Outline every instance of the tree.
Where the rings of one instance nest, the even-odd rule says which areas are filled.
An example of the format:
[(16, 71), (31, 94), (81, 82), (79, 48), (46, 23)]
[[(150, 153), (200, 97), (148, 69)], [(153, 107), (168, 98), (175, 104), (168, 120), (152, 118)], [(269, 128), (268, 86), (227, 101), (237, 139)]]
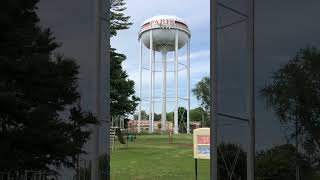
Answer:
[(207, 113), (202, 109), (204, 108), (198, 107), (194, 109), (191, 109), (190, 112), (190, 121), (200, 121), (204, 127), (205, 126), (209, 123), (205, 123), (209, 121), (208, 118), (209, 118)]
[(111, 37), (116, 36), (118, 31), (120, 30), (124, 30), (129, 29), (130, 25), (132, 25), (133, 24), (129, 22), (130, 16), (127, 16), (122, 12), (126, 10), (126, 9), (124, 0), (110, 0), (110, 33)]
[(178, 117), (179, 131), (182, 133), (187, 131), (187, 112), (186, 108), (182, 107), (179, 107), (178, 110)]
[[(111, 48), (110, 51), (111, 64), (110, 68), (111, 72), (110, 83), (111, 89), (110, 93), (111, 105), (111, 114), (112, 116), (133, 114), (138, 104), (137, 102), (139, 99), (133, 94), (135, 93), (134, 88), (134, 81), (128, 79), (128, 75), (122, 68), (122, 62), (126, 60), (126, 56), (123, 54), (117, 52), (115, 48)], [(110, 33), (111, 37), (116, 36), (118, 31), (128, 29), (132, 23), (129, 22), (130, 17), (125, 15), (123, 12), (126, 9), (124, 0), (110, 0), (111, 6), (110, 13)]]
[(97, 123), (96, 118), (89, 112), (84, 112), (78, 105), (80, 95), (77, 91), (78, 75), (78, 66), (72, 58), (63, 57), (62, 55), (52, 56), (52, 51), (59, 47), (50, 29), (42, 29), (39, 25), (39, 20), (35, 11), (38, 0), (6, 0), (2, 2), (1, 15), (0, 23), (1, 27), (0, 34), (0, 138), (1, 145), (0, 152), (0, 170), (5, 171), (10, 170), (17, 171), (29, 169), (38, 170), (49, 170), (51, 166), (58, 166), (74, 167), (73, 162), (79, 154), (84, 153), (82, 147), (89, 137), (91, 132), (88, 126)]
[[(148, 120), (149, 116), (143, 109), (141, 112), (141, 120)], [(154, 120), (157, 121), (161, 121), (161, 116), (163, 115), (155, 113), (154, 114)], [(134, 114), (134, 119), (137, 120), (138, 120), (138, 113)]]
[(173, 122), (174, 120), (174, 112), (168, 112), (166, 115), (166, 120), (169, 121)]
[[(179, 131), (182, 132), (186, 132), (187, 128), (187, 112), (186, 108), (182, 107), (178, 107), (178, 117)], [(166, 115), (166, 120), (169, 121), (173, 122), (174, 120), (174, 112), (168, 112)], [(159, 120), (161, 120), (161, 114), (159, 114)]]
[(208, 112), (210, 107), (210, 77), (204, 77), (203, 79), (196, 84), (194, 89), (192, 89), (193, 94), (196, 96), (197, 100), (199, 100), (201, 102), (201, 106)]
[(157, 121), (161, 121), (161, 114), (154, 113), (154, 120)]
[(210, 108), (210, 102), (211, 104), (210, 97), (210, 77), (205, 77), (194, 86), (196, 87), (192, 89), (193, 94), (195, 95), (198, 101), (200, 101), (201, 105), (201, 106), (205, 111), (205, 113), (207, 117), (205, 117), (205, 126), (210, 125), (210, 122), (208, 116), (209, 116)]
[[(282, 145), (276, 146), (268, 150), (258, 152), (256, 157), (257, 167), (256, 174), (258, 180), (290, 180), (295, 179), (296, 175), (295, 169), (296, 163), (295, 159), (296, 159), (297, 150), (293, 145), (289, 144)], [(301, 172), (303, 179), (313, 179), (312, 174), (313, 168), (305, 161), (303, 161), (301, 167)]]
[[(141, 110), (141, 120), (148, 120), (149, 117), (147, 113), (145, 112), (147, 111)], [(134, 119), (137, 120), (138, 120), (138, 113), (134, 114)]]
[(198, 108), (191, 109), (190, 112), (190, 120), (193, 121), (202, 121), (203, 117), (204, 111), (201, 107), (196, 107)]
[(304, 152), (299, 159), (303, 159), (308, 161), (319, 169), (320, 159), (320, 151), (319, 147), (320, 143), (320, 93), (319, 89), (320, 85), (320, 50), (314, 47), (309, 47), (299, 50), (296, 55), (286, 64), (273, 74), (271, 83), (267, 84), (261, 91), (262, 96), (264, 97), (267, 104), (275, 113), (282, 124), (291, 125), (295, 125), (296, 127), (294, 131), (289, 134), (289, 141), (295, 141), (301, 143), (303, 150), (300, 152)]

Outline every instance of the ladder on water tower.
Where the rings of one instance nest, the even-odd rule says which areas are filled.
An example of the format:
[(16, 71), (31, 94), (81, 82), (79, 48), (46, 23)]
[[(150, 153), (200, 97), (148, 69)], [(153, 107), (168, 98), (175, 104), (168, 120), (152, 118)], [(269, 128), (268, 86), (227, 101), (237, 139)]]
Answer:
[(115, 128), (110, 128), (110, 148), (113, 152), (115, 145), (115, 135), (116, 131), (115, 133)]

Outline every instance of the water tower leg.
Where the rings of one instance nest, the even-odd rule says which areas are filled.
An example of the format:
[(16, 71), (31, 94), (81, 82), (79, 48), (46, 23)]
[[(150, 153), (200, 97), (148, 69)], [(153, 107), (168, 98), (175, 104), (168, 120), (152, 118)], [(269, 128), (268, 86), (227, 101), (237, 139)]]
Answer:
[(162, 109), (161, 126), (161, 131), (163, 132), (165, 131), (166, 117), (166, 73), (167, 69), (166, 65), (167, 53), (164, 51), (162, 51), (162, 63), (163, 67), (162, 71), (163, 75), (162, 84)]
[(150, 30), (150, 53), (149, 51), (150, 59), (149, 64), (150, 76), (149, 89), (150, 87), (149, 92), (149, 133), (153, 132), (152, 131), (152, 93), (153, 89), (152, 84), (152, 58), (153, 42), (152, 30)]
[(142, 42), (140, 38), (140, 63), (139, 68), (140, 74), (139, 89), (139, 96), (140, 100), (139, 105), (138, 123), (138, 133), (142, 132), (141, 131), (141, 117), (142, 101)]
[(152, 127), (151, 131), (154, 132), (154, 118), (155, 110), (154, 112), (155, 106), (155, 52), (153, 49), (152, 54), (152, 121), (151, 125), (152, 123), (151, 127)]
[(175, 85), (175, 104), (174, 121), (174, 133), (177, 134), (178, 134), (178, 30), (176, 30), (175, 39), (175, 64), (174, 69)]
[(190, 134), (190, 38), (187, 43), (187, 134)]

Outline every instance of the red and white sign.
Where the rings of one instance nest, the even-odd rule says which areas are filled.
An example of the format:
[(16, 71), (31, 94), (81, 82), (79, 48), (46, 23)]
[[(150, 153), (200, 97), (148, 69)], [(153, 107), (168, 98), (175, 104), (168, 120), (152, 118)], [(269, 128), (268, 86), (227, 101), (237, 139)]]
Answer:
[(194, 154), (194, 158), (199, 159), (210, 159), (210, 128), (199, 128), (193, 130), (193, 138)]
[(210, 136), (206, 135), (198, 135), (197, 138), (197, 143), (200, 144), (210, 144)]

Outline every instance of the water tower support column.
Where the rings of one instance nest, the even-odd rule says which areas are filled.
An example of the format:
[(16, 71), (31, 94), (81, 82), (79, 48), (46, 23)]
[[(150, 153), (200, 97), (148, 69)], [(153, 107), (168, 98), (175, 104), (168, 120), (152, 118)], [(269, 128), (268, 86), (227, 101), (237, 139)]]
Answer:
[(190, 134), (190, 39), (188, 39), (187, 46), (187, 134)]
[(151, 128), (151, 132), (154, 132), (154, 118), (155, 110), (154, 112), (155, 106), (155, 50), (152, 50), (152, 115)]
[(161, 131), (164, 132), (166, 127), (166, 80), (167, 62), (167, 53), (166, 51), (162, 51), (162, 64), (163, 66), (162, 71), (163, 75), (162, 84), (162, 108), (161, 125)]
[(138, 122), (138, 133), (142, 132), (141, 131), (141, 117), (142, 101), (142, 41), (140, 38), (140, 62), (139, 69), (140, 73), (139, 71), (140, 76), (139, 87), (139, 96), (140, 100), (139, 105)]
[(152, 54), (153, 50), (153, 39), (152, 30), (150, 30), (150, 51), (149, 53), (150, 57), (149, 66), (150, 74), (149, 95), (149, 133), (153, 132), (152, 131), (152, 97), (153, 89), (152, 82), (153, 84), (152, 80), (153, 82), (152, 74), (153, 76), (152, 69), (153, 65), (152, 67), (153, 60), (152, 62), (153, 52)]
[(174, 121), (174, 133), (177, 134), (178, 134), (178, 30), (176, 30), (175, 37), (175, 64), (174, 69), (175, 85), (175, 104)]

